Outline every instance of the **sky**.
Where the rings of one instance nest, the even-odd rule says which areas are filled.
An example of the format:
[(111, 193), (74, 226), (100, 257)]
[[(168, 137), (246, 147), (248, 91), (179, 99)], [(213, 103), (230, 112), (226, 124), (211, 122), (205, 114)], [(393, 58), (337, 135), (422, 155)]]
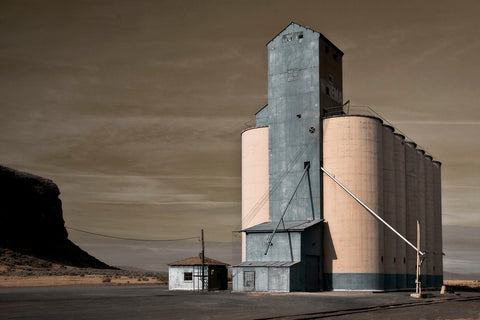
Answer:
[[(52, 179), (60, 188), (66, 226), (97, 233), (135, 239), (173, 239), (198, 236), (204, 228), (208, 255), (235, 264), (240, 256), (237, 234), (231, 232), (241, 228), (241, 130), (254, 125), (254, 113), (267, 103), (267, 42), (292, 21), (322, 33), (343, 51), (343, 97), (355, 106), (370, 106), (442, 163), (442, 176), (445, 270), (454, 273), (478, 273), (480, 238), (480, 109), (477, 104), (480, 99), (480, 19), (480, 4), (476, 1), (394, 1), (388, 0), (336, 1), (197, 1), (121, 0), (115, 1), (1, 0), (0, 8), (0, 164)], [(138, 242), (109, 239), (69, 229), (70, 239), (106, 263), (156, 270), (165, 269), (167, 263), (199, 253), (198, 240), (174, 242)]]

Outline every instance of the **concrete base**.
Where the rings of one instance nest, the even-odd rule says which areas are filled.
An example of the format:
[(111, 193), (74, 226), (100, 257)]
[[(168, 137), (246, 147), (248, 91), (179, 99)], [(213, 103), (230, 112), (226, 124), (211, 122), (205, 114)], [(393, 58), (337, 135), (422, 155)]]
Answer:
[(384, 291), (384, 274), (364, 273), (325, 273), (325, 290), (344, 290), (351, 291), (349, 290), (376, 291)]

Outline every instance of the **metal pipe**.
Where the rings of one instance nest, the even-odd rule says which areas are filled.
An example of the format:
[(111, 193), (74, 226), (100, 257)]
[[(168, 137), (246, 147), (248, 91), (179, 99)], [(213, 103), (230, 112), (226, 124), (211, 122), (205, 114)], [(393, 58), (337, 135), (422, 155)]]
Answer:
[(311, 183), (309, 171), (310, 164), (309, 163), (305, 166), (308, 166), (307, 171), (308, 184), (309, 190), (310, 201), (312, 212), (312, 220), (315, 220), (315, 214), (313, 198), (312, 193)]
[(310, 166), (309, 163), (305, 168), (303, 173), (292, 195), (283, 212), (281, 217), (272, 233), (269, 237), (269, 239), (267, 243), (267, 247), (265, 252), (264, 255), (267, 255), (268, 252), (270, 247), (272, 244), (272, 240), (280, 224), (281, 222), (282, 224), (283, 219), (292, 200), (300, 184), (308, 170)]
[(321, 170), (325, 173), (343, 189), (359, 203), (376, 218), (379, 220), (390, 229), (416, 251), (421, 255), (423, 256), (425, 253), (421, 251), (397, 231), (392, 227), (378, 215), (366, 205), (350, 191), (334, 177), (327, 171), (322, 167), (321, 166)]

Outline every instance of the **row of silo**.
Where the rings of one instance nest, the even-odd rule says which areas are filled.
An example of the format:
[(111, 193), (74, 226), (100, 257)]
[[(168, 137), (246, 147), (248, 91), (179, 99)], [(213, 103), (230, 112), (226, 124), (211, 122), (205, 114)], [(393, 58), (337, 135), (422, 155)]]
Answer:
[[(421, 250), (428, 252), (422, 267), (422, 285), (427, 286), (439, 286), (442, 272), (441, 259), (441, 223), (440, 164), (435, 162), (412, 142), (405, 142), (404, 136), (395, 133), (393, 128), (382, 124), (380, 119), (367, 116), (344, 116), (325, 119), (323, 125), (324, 168), (332, 174), (354, 194), (413, 244), (417, 244), (417, 219), (421, 227)], [(324, 241), (326, 282), (332, 289), (370, 289), (377, 290), (415, 287), (416, 259), (416, 251), (372, 216), (359, 204), (330, 178), (324, 177), (324, 214), (327, 229)]]

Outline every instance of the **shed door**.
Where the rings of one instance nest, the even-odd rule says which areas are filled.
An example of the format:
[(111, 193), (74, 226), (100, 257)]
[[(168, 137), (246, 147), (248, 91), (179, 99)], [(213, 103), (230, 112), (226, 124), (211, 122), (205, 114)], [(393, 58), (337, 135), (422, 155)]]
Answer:
[(320, 272), (319, 265), (319, 256), (307, 255), (306, 258), (306, 291), (311, 291), (315, 292), (320, 290), (320, 281), (319, 276)]
[(254, 291), (255, 287), (255, 271), (244, 271), (244, 287), (245, 291)]

